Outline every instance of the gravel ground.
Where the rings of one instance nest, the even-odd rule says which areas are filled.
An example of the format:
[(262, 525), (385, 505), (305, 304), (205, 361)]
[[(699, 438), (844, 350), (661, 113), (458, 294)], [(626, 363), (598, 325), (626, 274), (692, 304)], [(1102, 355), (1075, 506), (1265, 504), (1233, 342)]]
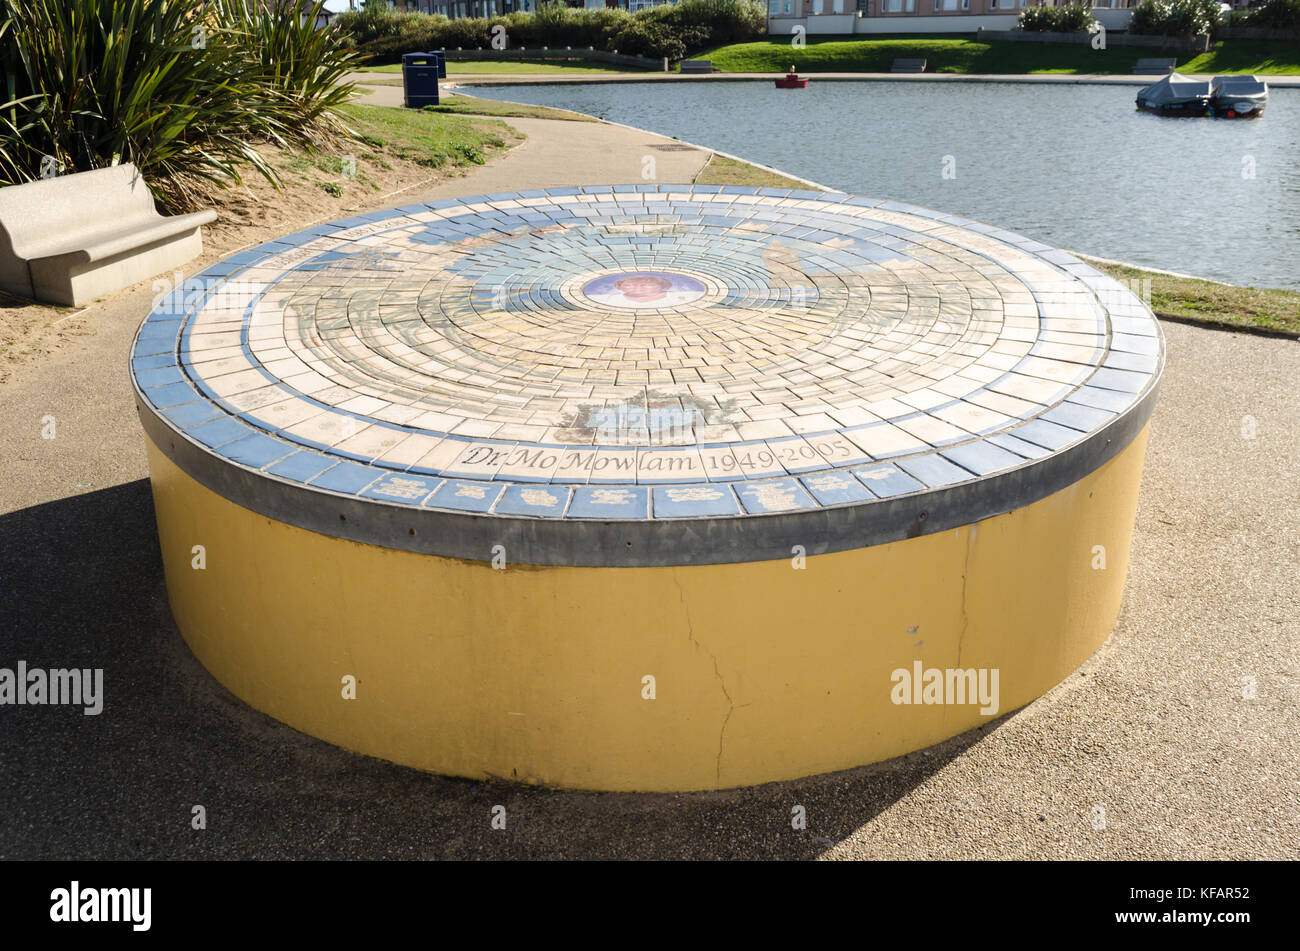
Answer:
[[(1083, 668), (1031, 706), (929, 750), (875, 766), (794, 782), (721, 793), (654, 795), (568, 793), (441, 778), (347, 753), (294, 731), (244, 706), (209, 677), (181, 641), (166, 606), (144, 451), (126, 373), (128, 343), (152, 296), (147, 284), (94, 305), (88, 316), (94, 335), (75, 338), (0, 386), (0, 666), (104, 667), (107, 699), (100, 717), (65, 707), (0, 708), (0, 858), (1132, 858), (1300, 858), (1300, 726), (1296, 687), (1300, 664), (1300, 514), (1299, 342), (1166, 323), (1169, 366), (1152, 427), (1124, 607), (1113, 637)], [(573, 126), (528, 119), (530, 162)], [(528, 188), (527, 167), (509, 155), (483, 173)], [(647, 139), (618, 130), (605, 145), (632, 161)], [(507, 830), (490, 829), (490, 809), (507, 806)], [(791, 808), (807, 808), (807, 831), (790, 829)], [(206, 807), (207, 829), (190, 828), (195, 803)], [(472, 176), (454, 184), (463, 193), (483, 190)], [(55, 439), (40, 438), (46, 416), (55, 417)], [(1244, 699), (1243, 678), (1254, 678), (1254, 699)], [(1244, 416), (1254, 419), (1254, 438), (1243, 436)]]

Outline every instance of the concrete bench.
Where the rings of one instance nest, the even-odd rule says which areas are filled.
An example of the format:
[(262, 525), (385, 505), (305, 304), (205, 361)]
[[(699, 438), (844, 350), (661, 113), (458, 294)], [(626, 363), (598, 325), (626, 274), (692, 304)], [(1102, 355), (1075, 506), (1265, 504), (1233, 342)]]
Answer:
[(19, 295), (61, 305), (78, 306), (97, 297), (174, 268), (199, 255), (202, 249), (201, 225), (217, 220), (214, 210), (166, 218), (159, 214), (142, 176), (132, 164), (122, 165), (0, 188), (0, 288)]
[(1167, 74), (1175, 71), (1176, 59), (1170, 58), (1146, 58), (1138, 60), (1133, 72), (1135, 74)]
[(680, 73), (711, 73), (713, 68), (710, 60), (683, 60), (680, 65)]
[(927, 59), (903, 58), (895, 58), (891, 68), (891, 73), (922, 73), (926, 71)]

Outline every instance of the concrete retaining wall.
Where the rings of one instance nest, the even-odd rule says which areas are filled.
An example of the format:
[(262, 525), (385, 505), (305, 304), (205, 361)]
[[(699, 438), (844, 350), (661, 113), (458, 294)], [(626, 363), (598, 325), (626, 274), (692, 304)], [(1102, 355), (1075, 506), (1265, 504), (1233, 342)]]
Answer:
[(502, 50), (484, 49), (449, 49), (445, 51), (448, 61), (538, 61), (580, 58), (586, 60), (616, 65), (659, 70), (666, 69), (663, 60), (585, 48), (522, 48)]
[(964, 16), (905, 16), (861, 17), (855, 13), (820, 15), (802, 17), (774, 17), (769, 20), (769, 36), (789, 37), (796, 26), (803, 27), (808, 35), (834, 35), (848, 38), (856, 34), (924, 34), (973, 33), (982, 27), (988, 29), (1010, 29), (1017, 24), (1017, 14)]
[[(1186, 52), (1204, 51), (1206, 40), (1204, 36), (1193, 38), (1157, 36), (1111, 32), (1108, 27), (1105, 39), (1107, 47), (1124, 46), (1171, 50)], [(1076, 45), (1089, 45), (1092, 41), (1092, 34), (1086, 33), (1033, 32), (1027, 31), (988, 31), (980, 31), (979, 38), (986, 41), (1031, 42)]]
[(1300, 34), (1294, 31), (1278, 29), (1255, 27), (1228, 27), (1215, 34), (1216, 39), (1243, 39), (1293, 41), (1300, 39)]

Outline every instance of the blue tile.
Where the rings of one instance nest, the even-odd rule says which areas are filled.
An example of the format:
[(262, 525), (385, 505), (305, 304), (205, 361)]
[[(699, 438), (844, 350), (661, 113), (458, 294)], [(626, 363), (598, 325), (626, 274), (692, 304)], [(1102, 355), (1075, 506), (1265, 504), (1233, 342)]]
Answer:
[(926, 487), (890, 463), (854, 470), (854, 474), (876, 497), (885, 498), (922, 490)]
[(425, 502), (425, 506), (469, 512), (484, 513), (490, 509), (504, 489), (505, 485), (472, 480), (453, 480), (443, 483)]
[(176, 362), (173, 355), (168, 354), (146, 357), (136, 357), (132, 359), (132, 370), (138, 374), (141, 371), (156, 369), (164, 367), (174, 367)]
[(1131, 393), (1085, 386), (1076, 390), (1068, 396), (1066, 402), (1080, 404), (1119, 413), (1134, 403), (1134, 397)]
[(335, 464), (335, 460), (321, 454), (307, 451), (299, 451), (265, 469), (266, 472), (289, 480), (305, 483)]
[(157, 387), (161, 387), (175, 383), (184, 383), (187, 379), (182, 371), (173, 364), (172, 366), (135, 372), (135, 378), (138, 386), (146, 390)]
[(249, 434), (249, 428), (240, 421), (227, 417), (222, 417), (210, 422), (204, 423), (187, 429), (185, 434), (212, 448), (216, 448), (241, 438)]
[(1154, 372), (1159, 362), (1159, 357), (1154, 354), (1145, 354), (1128, 352), (1112, 351), (1105, 360), (1103, 366), (1107, 368), (1132, 371), (1150, 374)]
[(1053, 451), (1058, 450), (1081, 438), (1082, 432), (1047, 421), (1037, 419), (1024, 424), (1010, 431), (1018, 438), (1037, 444)]
[(800, 480), (821, 505), (835, 505), (867, 501), (874, 497), (859, 481), (846, 472), (833, 472), (813, 475), (802, 476)]
[(160, 411), (162, 415), (176, 427), (183, 430), (207, 421), (225, 415), (221, 410), (206, 400), (199, 399), (192, 402), (177, 405)]
[(810, 508), (814, 508), (818, 505), (804, 490), (799, 481), (793, 478), (785, 478), (738, 484), (735, 488), (746, 511), (752, 514), (761, 514)]
[(1040, 415), (1040, 419), (1077, 430), (1081, 432), (1091, 432), (1108, 422), (1115, 414), (1111, 411), (1090, 407), (1075, 403), (1065, 402)]
[(740, 514), (739, 502), (726, 485), (706, 484), (655, 487), (653, 497), (654, 513), (656, 518), (668, 518), (722, 516)]
[(253, 434), (223, 446), (220, 453), (232, 461), (254, 468), (261, 468), (293, 452), (293, 446), (263, 434)]
[(649, 517), (649, 489), (638, 486), (620, 486), (600, 487), (584, 486), (577, 489), (568, 513), (568, 517), (606, 519), (643, 519)]
[(1144, 389), (1151, 377), (1147, 374), (1111, 369), (1099, 369), (1088, 381), (1089, 386), (1135, 393)]
[(1110, 347), (1113, 352), (1127, 352), (1151, 355), (1158, 355), (1160, 347), (1158, 338), (1146, 336), (1141, 336), (1119, 333), (1112, 334)]
[(350, 463), (339, 463), (312, 480), (309, 484), (316, 487), (346, 494), (356, 494), (378, 478), (379, 472), (370, 468)]
[(946, 448), (941, 451), (941, 455), (967, 470), (981, 476), (996, 472), (1022, 464), (1025, 460), (1021, 457), (989, 443), (980, 441)]
[(974, 479), (973, 473), (937, 455), (926, 455), (915, 458), (900, 460), (897, 465), (909, 474), (929, 487), (934, 488)]
[(1005, 433), (999, 433), (986, 438), (988, 442), (1028, 459), (1036, 459), (1050, 454), (1050, 450), (1032, 443), (1027, 442)]
[(145, 357), (165, 354), (170, 355), (175, 353), (177, 341), (177, 336), (175, 330), (166, 333), (152, 334), (142, 334), (136, 341), (133, 352), (136, 357)]
[(418, 505), (429, 497), (434, 490), (441, 484), (443, 480), (426, 478), (405, 473), (395, 474), (385, 476), (361, 492), (362, 496), (390, 502), (412, 505)]
[(148, 318), (139, 331), (138, 337), (141, 339), (174, 337), (180, 329), (184, 321), (184, 313), (173, 316), (160, 314), (156, 312)]
[(267, 256), (266, 252), (260, 251), (256, 249), (252, 249), (236, 254), (226, 259), (227, 263), (239, 265), (250, 265), (262, 260)]
[(563, 516), (572, 492), (570, 487), (557, 485), (535, 486), (510, 485), (494, 509), (496, 515), (514, 515), (558, 518)]
[(225, 260), (217, 262), (204, 269), (200, 277), (204, 278), (217, 277), (222, 277), (230, 275), (241, 269), (241, 265), (231, 259), (225, 259)]

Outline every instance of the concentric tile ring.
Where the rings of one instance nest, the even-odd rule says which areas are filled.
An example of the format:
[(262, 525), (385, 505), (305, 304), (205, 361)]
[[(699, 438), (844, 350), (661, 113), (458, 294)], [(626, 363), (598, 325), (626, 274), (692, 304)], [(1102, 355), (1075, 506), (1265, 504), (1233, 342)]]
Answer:
[(1122, 448), (1148, 415), (1163, 360), (1162, 336), (1150, 311), (1125, 288), (1072, 256), (1000, 229), (912, 206), (829, 193), (669, 185), (551, 190), (482, 196), (411, 206), (315, 227), (234, 256), (158, 303), (137, 334), (131, 364), (145, 426), (183, 469), (238, 503), (308, 528), (398, 547), (486, 559), (489, 539), (510, 535), (538, 563), (692, 563), (788, 556), (791, 537), (829, 551), (932, 530), (1004, 510), (1062, 487)]

